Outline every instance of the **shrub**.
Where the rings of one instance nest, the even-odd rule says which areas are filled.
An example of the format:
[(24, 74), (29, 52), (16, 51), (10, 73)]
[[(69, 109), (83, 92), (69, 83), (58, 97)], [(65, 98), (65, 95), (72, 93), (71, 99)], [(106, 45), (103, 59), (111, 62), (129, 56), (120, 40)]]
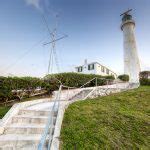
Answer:
[[(106, 79), (110, 79), (112, 80), (115, 78), (112, 76), (103, 76), (91, 74), (87, 74), (73, 73), (61, 73), (59, 74), (47, 75), (45, 78), (45, 80), (49, 80), (50, 83), (55, 83), (56, 86), (57, 84), (57, 88), (60, 84), (59, 82), (60, 80), (62, 84), (67, 86), (74, 87), (81, 87), (82, 85), (96, 77), (98, 78), (97, 83), (97, 85), (105, 85), (106, 83)], [(90, 86), (95, 86), (95, 80), (94, 80), (88, 84), (87, 83), (88, 88)]]
[(129, 75), (123, 74), (124, 75), (119, 75), (118, 78), (123, 81), (129, 81)]
[[(43, 81), (41, 79), (33, 77), (0, 77), (0, 101), (5, 101), (6, 99), (10, 100), (8, 99), (14, 99), (15, 97), (15, 96), (12, 92), (12, 90), (27, 90), (31, 91), (32, 89), (32, 91), (38, 87), (41, 87)], [(29, 91), (28, 95), (28, 97), (30, 93)]]
[(150, 75), (150, 71), (143, 71), (141, 72), (140, 73), (140, 78), (144, 78), (148, 79)]
[[(0, 77), (0, 101), (6, 101), (4, 100), (14, 99), (16, 95), (12, 93), (12, 90), (27, 90), (26, 95), (24, 96), (29, 97), (31, 93), (31, 92), (35, 90), (37, 87), (41, 87), (42, 89), (46, 89), (48, 93), (52, 93), (52, 91), (57, 90), (62, 82), (62, 84), (71, 87), (79, 87), (81, 86), (90, 80), (96, 77), (99, 78), (97, 81), (97, 85), (105, 85), (106, 83), (106, 79), (114, 79), (114, 77), (112, 76), (107, 76), (103, 77), (99, 75), (95, 75), (91, 74), (89, 75), (85, 74), (73, 73), (61, 73), (59, 74), (48, 75), (42, 79), (33, 77)], [(95, 80), (86, 85), (87, 86), (95, 86)], [(103, 79), (99, 79), (101, 78), (103, 78)], [(61, 80), (61, 83), (60, 82)]]
[(141, 72), (140, 73), (140, 84), (143, 85), (150, 85), (150, 81), (149, 77), (150, 75), (150, 71), (143, 71)]
[(150, 79), (145, 78), (141, 78), (140, 81), (140, 85), (146, 85), (150, 86)]

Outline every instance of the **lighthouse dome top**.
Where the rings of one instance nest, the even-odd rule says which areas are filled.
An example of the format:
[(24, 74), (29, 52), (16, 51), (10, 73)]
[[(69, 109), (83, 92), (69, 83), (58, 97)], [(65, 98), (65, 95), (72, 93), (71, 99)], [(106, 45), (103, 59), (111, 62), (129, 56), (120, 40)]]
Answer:
[(135, 22), (132, 18), (132, 15), (129, 14), (129, 11), (132, 11), (130, 10), (126, 12), (122, 14), (121, 13), (122, 19), (121, 30), (123, 30), (124, 26), (128, 24), (129, 25), (130, 24), (131, 26), (131, 24), (135, 26)]
[(126, 14), (122, 17), (122, 21), (123, 23), (127, 21), (131, 21), (132, 20), (132, 16), (130, 14)]

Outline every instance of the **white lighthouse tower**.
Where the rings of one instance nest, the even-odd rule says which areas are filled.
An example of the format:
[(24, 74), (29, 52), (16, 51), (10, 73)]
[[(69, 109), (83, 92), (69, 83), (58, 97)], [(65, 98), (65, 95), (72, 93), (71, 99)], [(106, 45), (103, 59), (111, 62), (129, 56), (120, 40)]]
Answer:
[(135, 26), (135, 22), (132, 18), (132, 16), (128, 13), (133, 10), (129, 10), (122, 14), (121, 13), (122, 19), (121, 29), (123, 32), (124, 49), (124, 73), (128, 75), (129, 75), (129, 82), (135, 83), (139, 83), (139, 79), (140, 65), (137, 50), (136, 41), (134, 32)]

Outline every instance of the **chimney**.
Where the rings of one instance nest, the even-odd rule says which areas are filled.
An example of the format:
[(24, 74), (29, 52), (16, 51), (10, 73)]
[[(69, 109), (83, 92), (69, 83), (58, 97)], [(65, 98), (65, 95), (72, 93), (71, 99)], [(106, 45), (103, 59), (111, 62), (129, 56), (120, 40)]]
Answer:
[(84, 65), (87, 65), (87, 59), (84, 60)]

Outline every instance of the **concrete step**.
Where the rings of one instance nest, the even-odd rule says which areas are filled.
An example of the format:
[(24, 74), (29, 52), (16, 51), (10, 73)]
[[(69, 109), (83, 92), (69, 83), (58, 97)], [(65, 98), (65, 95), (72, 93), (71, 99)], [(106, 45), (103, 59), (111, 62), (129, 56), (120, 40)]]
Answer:
[(0, 138), (0, 147), (10, 147), (8, 148), (15, 147), (24, 147), (28, 145), (32, 145), (36, 146), (38, 145), (41, 138), (41, 134), (36, 134), (26, 135), (22, 134), (24, 135), (18, 134), (8, 134), (6, 135), (1, 135)]
[[(34, 110), (24, 109), (22, 110), (20, 110), (18, 114), (19, 115), (25, 115), (38, 116), (47, 116), (52, 112), (48, 111)], [(56, 115), (57, 112), (56, 111), (54, 115)]]
[(0, 150), (14, 150), (13, 146), (2, 146), (1, 145)]
[(42, 116), (36, 116), (22, 115), (17, 115), (13, 117), (12, 118), (11, 123), (25, 123), (23, 124), (27, 123), (25, 124), (33, 123), (42, 124), (46, 124), (48, 117)]
[[(27, 144), (29, 145), (17, 146), (4, 146), (0, 147), (0, 150), (37, 150), (38, 149), (38, 145), (36, 144), (37, 145), (31, 144), (32, 145)], [(43, 149), (43, 150), (47, 150), (47, 146), (46, 145)]]
[[(11, 125), (6, 127), (4, 133), (5, 134), (42, 134), (44, 130), (46, 125), (31, 124), (27, 125), (17, 124), (13, 124)], [(54, 131), (54, 126), (53, 129)]]
[[(38, 149), (38, 145), (35, 145), (31, 144), (33, 145), (28, 145), (21, 147), (15, 147), (15, 150), (37, 150)], [(45, 145), (43, 148), (43, 150), (47, 150), (47, 146)]]

